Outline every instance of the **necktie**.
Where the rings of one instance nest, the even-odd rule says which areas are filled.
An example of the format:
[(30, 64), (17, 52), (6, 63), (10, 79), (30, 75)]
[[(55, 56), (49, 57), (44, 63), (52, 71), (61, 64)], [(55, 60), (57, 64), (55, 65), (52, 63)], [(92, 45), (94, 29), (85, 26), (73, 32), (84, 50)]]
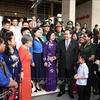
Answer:
[(66, 52), (68, 49), (68, 40), (66, 40)]

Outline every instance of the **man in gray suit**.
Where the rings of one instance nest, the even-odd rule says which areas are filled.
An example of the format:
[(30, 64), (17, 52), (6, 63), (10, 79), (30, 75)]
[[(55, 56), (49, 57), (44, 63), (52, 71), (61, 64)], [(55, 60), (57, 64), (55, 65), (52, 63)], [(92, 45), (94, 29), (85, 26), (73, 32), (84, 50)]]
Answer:
[(78, 42), (72, 39), (71, 40), (71, 35), (70, 30), (66, 29), (64, 33), (64, 40), (60, 41), (58, 45), (56, 59), (59, 59), (60, 61), (58, 68), (59, 72), (58, 73), (59, 79), (61, 83), (62, 84), (59, 84), (60, 91), (58, 95), (56, 96), (58, 97), (63, 96), (61, 95), (65, 94), (65, 85), (67, 79), (68, 87), (68, 93), (70, 97), (70, 98), (74, 99), (74, 96), (72, 91), (73, 89), (74, 81), (74, 77), (73, 79), (74, 75), (74, 71), (78, 56)]

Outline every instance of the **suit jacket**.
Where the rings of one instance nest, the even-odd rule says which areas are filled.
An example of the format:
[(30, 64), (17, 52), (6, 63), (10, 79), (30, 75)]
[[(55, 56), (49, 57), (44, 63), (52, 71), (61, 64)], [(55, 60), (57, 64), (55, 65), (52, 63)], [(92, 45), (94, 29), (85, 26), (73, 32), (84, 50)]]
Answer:
[(98, 34), (98, 30), (94, 28), (93, 30), (93, 34), (96, 35)]
[(96, 46), (100, 45), (98, 43), (98, 39), (99, 41), (98, 36), (95, 42)]
[[(100, 43), (95, 45), (97, 46), (96, 52), (95, 59), (96, 60), (100, 60)], [(98, 65), (94, 63), (93, 66), (93, 70), (96, 71), (98, 70)]]
[(67, 69), (65, 68), (69, 69), (73, 69), (73, 68), (76, 64), (78, 56), (78, 42), (72, 39), (71, 40), (69, 44), (67, 51), (65, 45), (65, 40), (60, 41), (58, 45), (57, 52), (57, 56), (56, 54), (57, 59), (60, 59), (60, 62), (58, 67), (61, 69)]
[(93, 31), (94, 38), (93, 36), (94, 40), (93, 41), (95, 44), (98, 38), (97, 35), (98, 34), (98, 30), (94, 28)]
[(95, 59), (100, 60), (100, 42), (97, 46), (96, 56)]

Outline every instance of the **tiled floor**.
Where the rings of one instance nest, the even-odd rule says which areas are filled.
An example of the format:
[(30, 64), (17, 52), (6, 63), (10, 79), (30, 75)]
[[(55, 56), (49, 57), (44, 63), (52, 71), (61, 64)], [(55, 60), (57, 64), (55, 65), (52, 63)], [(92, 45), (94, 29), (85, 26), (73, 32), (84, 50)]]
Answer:
[[(59, 91), (58, 87), (55, 91), (47, 92), (44, 90), (32, 93), (33, 98), (34, 97), (43, 95), (42, 96), (44, 95), (51, 94), (53, 94), (59, 92)], [(67, 86), (66, 89), (67, 91)]]
[(58, 89), (55, 91), (48, 92), (44, 91), (44, 90), (32, 93), (33, 98), (34, 97), (41, 96), (42, 95), (43, 96), (44, 95), (51, 94), (59, 92), (59, 89)]
[[(66, 92), (63, 96), (59, 97), (57, 97), (57, 93), (59, 92), (59, 89), (55, 90), (57, 91), (51, 92), (45, 92), (44, 90), (32, 93), (32, 100), (77, 100), (78, 98), (77, 94), (74, 94), (75, 99), (74, 97), (74, 99), (70, 99), (67, 93), (67, 91)], [(98, 96), (96, 96), (91, 93), (91, 99), (89, 100), (97, 100)], [(65, 89), (67, 90), (67, 88)]]
[[(46, 95), (34, 97), (33, 96), (32, 100), (78, 100), (78, 98), (77, 94), (74, 94), (74, 99), (70, 99), (67, 93), (67, 91), (63, 96), (59, 97), (57, 97), (57, 93)], [(93, 96), (95, 95), (91, 94), (91, 99), (89, 100), (97, 100), (98, 96)]]

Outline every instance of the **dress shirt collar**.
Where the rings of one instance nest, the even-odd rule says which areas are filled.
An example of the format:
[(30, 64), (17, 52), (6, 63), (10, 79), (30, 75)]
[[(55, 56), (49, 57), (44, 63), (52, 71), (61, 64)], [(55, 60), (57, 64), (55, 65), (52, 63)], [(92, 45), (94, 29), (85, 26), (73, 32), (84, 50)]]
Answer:
[(85, 63), (79, 65), (84, 66), (87, 64)]
[(70, 44), (71, 38), (67, 40), (65, 40), (65, 45), (68, 41), (68, 46)]

